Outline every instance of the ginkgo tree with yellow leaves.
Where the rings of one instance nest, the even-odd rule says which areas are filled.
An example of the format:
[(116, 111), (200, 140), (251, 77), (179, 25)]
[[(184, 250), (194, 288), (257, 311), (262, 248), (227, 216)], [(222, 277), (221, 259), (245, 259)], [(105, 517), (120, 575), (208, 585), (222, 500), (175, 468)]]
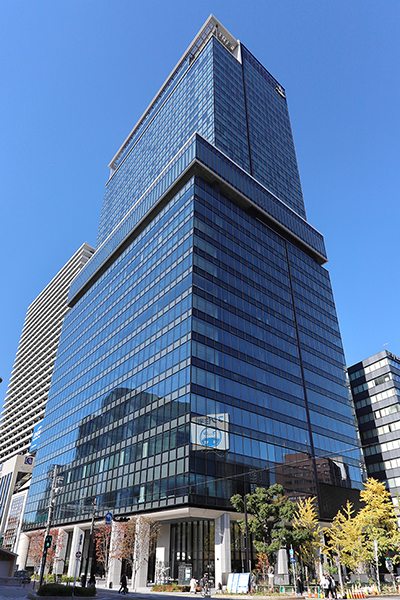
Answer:
[(323, 544), (323, 530), (319, 523), (316, 507), (315, 497), (311, 497), (304, 499), (298, 499), (297, 506), (293, 521), (293, 526), (295, 530), (306, 530), (310, 532), (310, 537), (302, 542), (299, 547), (299, 553), (302, 559), (303, 563), (310, 566), (314, 571), (318, 571), (317, 566), (319, 562)]
[[(324, 528), (326, 543), (324, 551), (331, 559), (339, 561), (339, 566), (344, 565), (352, 571), (356, 573), (360, 573), (365, 571), (365, 564), (369, 562), (371, 557), (363, 542), (363, 534), (361, 525), (356, 518), (355, 511), (351, 502), (347, 501), (346, 506), (339, 510), (334, 518), (330, 527)], [(341, 569), (338, 569), (341, 588), (343, 592), (343, 585)]]
[(399, 532), (398, 519), (394, 505), (390, 494), (386, 489), (385, 484), (370, 477), (364, 485), (365, 489), (360, 492), (360, 499), (365, 505), (358, 513), (355, 517), (361, 529), (364, 543), (372, 556), (374, 540), (377, 540), (378, 553), (378, 557), (381, 558), (389, 553), (393, 553), (392, 560), (393, 564), (398, 563), (400, 558), (399, 552), (400, 546), (400, 536)]
[[(310, 566), (317, 573), (322, 553), (339, 567), (340, 584), (343, 590), (341, 564), (356, 574), (374, 572), (374, 543), (377, 547), (379, 559), (389, 555), (393, 564), (400, 563), (400, 536), (398, 518), (390, 493), (386, 489), (385, 484), (369, 477), (359, 497), (364, 505), (357, 513), (350, 501), (337, 512), (330, 526), (323, 528), (320, 523), (315, 498), (299, 499), (294, 502), (287, 498), (281, 485), (275, 484), (267, 489), (257, 488), (254, 494), (247, 494), (248, 530), (252, 533), (254, 546), (258, 553), (264, 553), (271, 563), (275, 561), (278, 550), (283, 547), (292, 547), (301, 560), (302, 564)], [(239, 512), (243, 512), (244, 506), (243, 498), (238, 495), (231, 497), (232, 504)], [(244, 521), (238, 521), (244, 530), (245, 525)]]
[(333, 558), (337, 557), (340, 563), (356, 573), (360, 573), (368, 571), (373, 572), (374, 556), (374, 539), (377, 543), (378, 559), (390, 554), (395, 565), (399, 560), (400, 536), (398, 528), (398, 521), (390, 493), (386, 489), (385, 484), (380, 482), (370, 477), (364, 485), (364, 489), (360, 493), (360, 499), (365, 505), (356, 513), (352, 504), (348, 501), (345, 507), (340, 510), (334, 518), (330, 527), (323, 528), (326, 539), (326, 552)]

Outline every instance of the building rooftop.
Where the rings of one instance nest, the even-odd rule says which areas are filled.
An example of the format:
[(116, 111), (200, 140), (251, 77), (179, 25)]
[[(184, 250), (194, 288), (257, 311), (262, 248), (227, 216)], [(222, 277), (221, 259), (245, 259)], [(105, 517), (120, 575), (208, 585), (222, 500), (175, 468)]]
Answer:
[(118, 167), (121, 156), (141, 124), (148, 119), (153, 108), (159, 101), (165, 91), (173, 80), (176, 74), (182, 66), (188, 60), (194, 60), (206, 44), (211, 36), (215, 35), (222, 44), (240, 61), (240, 42), (234, 38), (220, 22), (211, 14), (204, 24), (179, 61), (144, 112), (109, 164), (110, 169), (113, 171)]

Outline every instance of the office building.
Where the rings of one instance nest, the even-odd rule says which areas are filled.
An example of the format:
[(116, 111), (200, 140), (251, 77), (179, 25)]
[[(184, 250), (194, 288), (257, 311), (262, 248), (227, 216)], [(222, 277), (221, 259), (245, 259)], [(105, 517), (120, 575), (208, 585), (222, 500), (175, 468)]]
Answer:
[(16, 552), (18, 539), (22, 524), (23, 513), (27, 497), (27, 491), (33, 470), (34, 458), (30, 456), (15, 455), (0, 465), (0, 546), (5, 549), (14, 552)]
[[(25, 535), (43, 523), (50, 490), (45, 476), (55, 463), (64, 479), (54, 510), (54, 522), (68, 534), (68, 555), (74, 556), (83, 533), (83, 557), (87, 548), (93, 498), (97, 500), (98, 516), (152, 514), (163, 525), (155, 556), (176, 580), (180, 566), (189, 565), (197, 578), (208, 568), (218, 583), (229, 570), (242, 570), (239, 530), (230, 497), (276, 481), (276, 469), (292, 454), (310, 456), (307, 478), (292, 477), (289, 492), (319, 496), (321, 516), (325, 514), (319, 491), (317, 458), (330, 457), (337, 467), (330, 494), (339, 494), (361, 484), (360, 456), (345, 374), (345, 364), (329, 275), (323, 266), (327, 259), (322, 235), (307, 221), (294, 148), (285, 90), (254, 56), (211, 15), (111, 161), (94, 256), (70, 286), (69, 307), (60, 342), (26, 510)], [(154, 578), (151, 564), (139, 581)], [(118, 584), (118, 567), (111, 569), (110, 580)]]
[(68, 310), (67, 301), (70, 284), (92, 255), (95, 250), (85, 242), (44, 289), (28, 308), (10, 380), (6, 398), (3, 405), (0, 427), (0, 464), (18, 454), (25, 454), (30, 451), (34, 429), (39, 430), (44, 413), (64, 316)]
[(400, 479), (399, 475), (400, 459), (400, 358), (385, 350), (351, 366), (348, 370), (352, 393), (357, 417), (368, 476), (377, 479), (386, 483), (388, 489), (395, 498), (400, 490)]
[(72, 281), (93, 254), (94, 249), (85, 242), (44, 289), (28, 308), (6, 397), (3, 406), (0, 428), (0, 547), (13, 552), (17, 550), (27, 495), (29, 487), (49, 389), (64, 316), (69, 309), (67, 303), (69, 288)]

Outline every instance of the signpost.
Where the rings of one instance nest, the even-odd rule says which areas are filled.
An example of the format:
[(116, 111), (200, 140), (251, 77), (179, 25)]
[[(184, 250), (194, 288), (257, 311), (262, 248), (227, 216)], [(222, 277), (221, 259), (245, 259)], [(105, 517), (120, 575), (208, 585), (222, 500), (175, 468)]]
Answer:
[(72, 595), (74, 595), (74, 589), (76, 585), (77, 574), (78, 572), (78, 568), (82, 554), (80, 550), (79, 550), (81, 546), (82, 542), (83, 535), (81, 534), (80, 534), (78, 547), (78, 551), (76, 553), (76, 563), (74, 579), (73, 590)]
[(178, 584), (183, 586), (186, 585), (186, 586), (190, 584), (190, 581), (192, 577), (192, 565), (190, 564), (181, 564), (178, 568)]
[(391, 573), (393, 585), (395, 586), (395, 580), (393, 572), (393, 565), (392, 560), (388, 557), (386, 557), (385, 562), (387, 570)]
[(107, 512), (105, 516), (105, 520), (106, 524), (111, 524), (111, 523), (113, 519), (113, 514), (111, 512)]
[(293, 547), (291, 546), (290, 550), (289, 548), (290, 561), (292, 565), (293, 581), (293, 585), (295, 589), (296, 587), (297, 580), (296, 565), (296, 556), (295, 558)]

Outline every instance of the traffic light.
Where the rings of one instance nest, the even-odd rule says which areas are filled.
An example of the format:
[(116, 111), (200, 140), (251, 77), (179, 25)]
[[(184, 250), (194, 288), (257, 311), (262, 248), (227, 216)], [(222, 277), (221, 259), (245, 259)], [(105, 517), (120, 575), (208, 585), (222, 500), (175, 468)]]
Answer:
[(46, 549), (50, 548), (52, 541), (52, 537), (51, 535), (47, 535), (45, 539), (45, 547)]

